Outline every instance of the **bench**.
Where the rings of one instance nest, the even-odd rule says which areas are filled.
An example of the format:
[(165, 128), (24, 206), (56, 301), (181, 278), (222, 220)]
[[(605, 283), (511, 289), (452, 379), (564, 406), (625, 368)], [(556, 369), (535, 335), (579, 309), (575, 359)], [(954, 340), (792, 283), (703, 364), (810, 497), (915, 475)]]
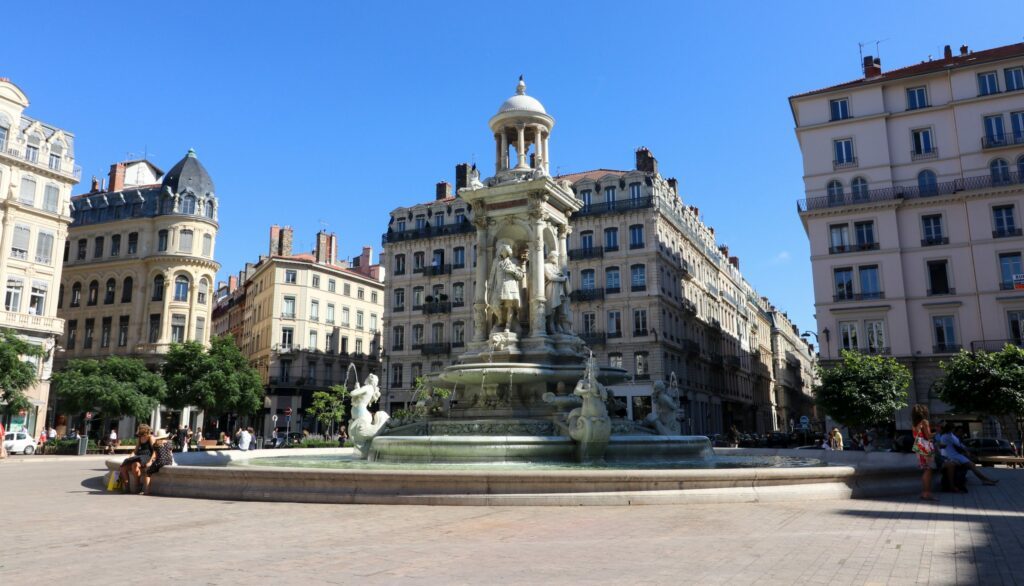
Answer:
[(198, 443), (198, 449), (201, 451), (206, 451), (227, 450), (231, 447), (224, 445), (218, 445), (218, 440), (200, 440)]
[(978, 463), (984, 466), (989, 467), (997, 465), (1005, 465), (1012, 468), (1020, 467), (1024, 467), (1024, 457), (1010, 456), (984, 456), (978, 458)]

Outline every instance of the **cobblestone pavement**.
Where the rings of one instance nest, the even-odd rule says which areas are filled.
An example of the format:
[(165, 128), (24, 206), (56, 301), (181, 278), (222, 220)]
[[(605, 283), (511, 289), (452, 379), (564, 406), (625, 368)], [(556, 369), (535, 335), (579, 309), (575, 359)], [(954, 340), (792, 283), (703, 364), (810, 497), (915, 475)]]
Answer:
[(230, 584), (332, 583), (495, 584), (1024, 584), (1024, 470), (995, 470), (998, 487), (981, 487), (972, 477), (969, 495), (941, 495), (938, 505), (913, 498), (766, 504), (625, 507), (431, 507), (228, 502), (119, 495), (101, 491), (102, 459), (20, 461), (16, 458), (0, 462), (3, 528), (0, 551), (0, 584), (127, 584), (127, 577), (143, 577), (147, 583)]

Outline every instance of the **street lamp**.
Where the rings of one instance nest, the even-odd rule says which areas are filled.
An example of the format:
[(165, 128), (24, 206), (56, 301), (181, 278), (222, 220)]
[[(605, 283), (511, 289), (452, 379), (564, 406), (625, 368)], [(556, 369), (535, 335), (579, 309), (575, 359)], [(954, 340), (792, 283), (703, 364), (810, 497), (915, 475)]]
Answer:
[[(826, 359), (830, 354), (830, 331), (827, 327), (822, 330), (822, 332), (824, 335), (826, 342)], [(812, 331), (806, 331), (801, 334), (802, 337), (805, 337), (813, 335), (820, 349), (820, 340), (818, 334)]]

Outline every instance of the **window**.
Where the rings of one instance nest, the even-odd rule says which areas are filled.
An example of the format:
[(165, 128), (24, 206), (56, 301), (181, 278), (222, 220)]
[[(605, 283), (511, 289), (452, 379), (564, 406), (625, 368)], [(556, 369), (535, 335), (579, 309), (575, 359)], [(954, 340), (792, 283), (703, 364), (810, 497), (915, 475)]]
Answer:
[(834, 147), (834, 167), (851, 166), (856, 163), (856, 158), (854, 157), (852, 139), (848, 138), (833, 141)]
[(460, 209), (455, 211), (455, 224), (462, 224), (466, 223), (467, 219), (466, 220), (465, 210)]
[(609, 366), (613, 368), (623, 368), (623, 357), (621, 353), (609, 353)]
[(635, 204), (641, 199), (642, 195), (642, 188), (641, 183), (630, 183), (629, 188), (630, 199), (633, 204)]
[(94, 335), (95, 320), (93, 318), (85, 319), (85, 329), (83, 345), (83, 349), (88, 349), (92, 348)]
[(94, 258), (102, 258), (104, 251), (104, 237), (100, 236), (94, 239)]
[(24, 176), (21, 181), (18, 201), (23, 204), (30, 206), (34, 206), (35, 202), (36, 184), (35, 180)]
[(432, 325), (431, 333), (432, 331), (431, 342), (436, 344), (444, 342), (444, 324), (436, 323)]
[(134, 279), (130, 276), (124, 278), (122, 286), (122, 290), (121, 303), (130, 303), (132, 299), (133, 280)]
[(851, 183), (851, 189), (854, 201), (867, 201), (870, 197), (867, 179), (858, 176), (853, 179)]
[(830, 101), (830, 120), (833, 121), (843, 120), (850, 117), (849, 110), (849, 100), (846, 98), (840, 98), (831, 100)]
[(167, 230), (160, 230), (158, 233), (158, 251), (163, 252), (168, 251), (168, 238), (169, 234)]
[(634, 291), (639, 291), (646, 290), (646, 268), (644, 264), (631, 265), (631, 289)]
[(348, 307), (343, 307), (342, 309), (341, 322), (341, 326), (346, 327), (350, 327), (350, 311)]
[(956, 293), (949, 285), (948, 270), (948, 264), (946, 260), (935, 260), (927, 262), (927, 266), (930, 288), (927, 295), (944, 295)]
[(1010, 339), (1018, 346), (1024, 343), (1024, 311), (1016, 310), (1007, 312), (1007, 319)]
[(326, 323), (331, 324), (335, 324), (335, 308), (334, 304), (328, 304), (327, 307), (326, 319)]
[(192, 230), (181, 230), (179, 237), (178, 250), (179, 252), (192, 253), (193, 239), (194, 234)]
[(4, 307), (6, 311), (13, 312), (20, 312), (20, 303), (24, 284), (22, 280), (17, 278), (8, 277), (6, 285), (5, 302)]
[(203, 236), (202, 255), (208, 257), (212, 256), (212, 235), (208, 234), (204, 234)]
[(87, 239), (80, 239), (77, 241), (76, 256), (76, 260), (85, 260), (87, 252)]
[(360, 330), (364, 329), (364, 312), (360, 310), (356, 310), (356, 329)]
[(281, 329), (281, 341), (280, 346), (284, 349), (289, 349), (292, 347), (294, 340), (294, 329), (290, 327), (286, 327)]
[(604, 246), (606, 252), (615, 251), (619, 249), (618, 238), (618, 229), (614, 227), (604, 229)]
[(993, 221), (994, 225), (993, 238), (1006, 237), (1020, 235), (1019, 229), (1016, 229), (1014, 215), (1014, 205), (1010, 205), (996, 206), (992, 208), (993, 212)]
[(331, 292), (336, 292), (336, 283), (335, 279), (329, 279), (328, 282), (328, 291)]
[(56, 212), (58, 209), (59, 195), (59, 191), (57, 187), (52, 185), (47, 185), (44, 189), (44, 210), (52, 212)]
[(163, 300), (165, 281), (163, 275), (157, 275), (153, 281), (153, 288), (152, 301), (159, 301)]
[(857, 331), (857, 322), (839, 322), (840, 342), (841, 348), (847, 350), (859, 350)]
[(999, 146), (1005, 143), (1003, 120), (1002, 115), (990, 115), (983, 118), (985, 134), (985, 146)]
[(943, 235), (942, 216), (939, 214), (927, 215), (922, 217), (922, 246), (927, 246), (947, 243)]
[(392, 332), (392, 350), (404, 350), (404, 326), (394, 326)]
[(878, 248), (878, 244), (875, 239), (874, 230), (874, 225), (873, 221), (864, 221), (862, 222), (855, 222), (854, 226), (856, 234), (858, 249), (863, 250), (874, 249)]
[(929, 195), (937, 193), (937, 176), (932, 170), (922, 170), (918, 175), (918, 189), (922, 195)]
[(650, 374), (649, 369), (649, 365), (648, 352), (644, 351), (634, 353), (635, 369), (636, 378), (649, 378)]
[(633, 309), (633, 336), (645, 336), (648, 334), (647, 321), (647, 309)]
[(580, 237), (580, 248), (584, 251), (588, 251), (593, 249), (594, 245), (593, 231), (587, 231), (581, 232)]
[(98, 281), (94, 280), (90, 282), (88, 293), (87, 304), (90, 306), (94, 306), (98, 303), (99, 285)]
[(828, 199), (830, 203), (841, 203), (843, 200), (843, 186), (841, 182), (833, 179), (828, 182), (826, 188)]
[(622, 337), (622, 323), (621, 312), (617, 310), (613, 310), (607, 312), (608, 322), (608, 328), (607, 326), (608, 337)]
[(442, 213), (438, 213), (433, 216), (434, 226), (439, 228), (444, 226), (444, 216)]
[(10, 256), (15, 259), (24, 260), (28, 260), (28, 252), (31, 232), (29, 226), (19, 224), (14, 226), (13, 236), (12, 240)]
[(463, 283), (454, 283), (452, 287), (452, 295), (453, 303), (457, 306), (463, 305), (465, 301), (464, 296), (465, 287)]
[(74, 349), (76, 344), (77, 330), (77, 320), (68, 320), (68, 328), (66, 342), (67, 349)]
[(309, 344), (307, 348), (311, 350), (314, 350), (318, 348), (318, 332), (315, 330), (311, 330), (309, 333)]
[(990, 172), (993, 184), (1000, 185), (1009, 183), (1011, 179), (1009, 166), (1006, 160), (1001, 158), (993, 160), (990, 164)]
[(465, 265), (465, 247), (455, 247), (453, 250), (453, 268), (463, 268)]
[(959, 350), (956, 336), (954, 318), (953, 316), (933, 316), (932, 320), (934, 336), (934, 346), (933, 350), (935, 353), (946, 352), (955, 352)]
[(426, 219), (425, 215), (417, 215), (415, 218), (415, 228), (417, 231), (422, 230), (427, 226)]
[(592, 269), (588, 269), (581, 271), (580, 275), (581, 283), (580, 288), (583, 290), (592, 290), (596, 287), (595, 271)]
[(607, 267), (605, 273), (606, 293), (617, 293), (621, 291), (620, 272), (618, 267)]
[(69, 261), (70, 247), (70, 241), (66, 240), (65, 239), (63, 257), (62, 261), (66, 263)]
[(285, 270), (285, 284), (293, 284), (297, 283), (297, 271), (293, 270)]
[(439, 269), (446, 263), (444, 262), (445, 252), (442, 248), (438, 250), (434, 250), (432, 256), (432, 261), (431, 266), (436, 269)]
[(465, 326), (464, 322), (459, 321), (452, 324), (452, 341), (453, 345), (459, 347), (464, 346), (465, 340)]
[(412, 300), (412, 309), (415, 310), (421, 309), (423, 304), (423, 287), (414, 287), (412, 291), (413, 291)]
[(372, 312), (370, 315), (369, 327), (369, 331), (372, 333), (378, 331), (378, 315)]
[(358, 337), (355, 341), (355, 353), (358, 354), (362, 354), (363, 352), (363, 339)]
[(291, 368), (292, 360), (280, 360), (279, 383), (289, 383), (290, 381)]
[(644, 248), (644, 225), (633, 225), (629, 227), (630, 241), (630, 249)]
[(0, 149), (6, 150), (6, 142), (8, 135), (8, 128), (0, 125)]
[(207, 300), (207, 293), (209, 289), (209, 283), (205, 277), (200, 280), (197, 291), (197, 303), (200, 304), (205, 305)]
[(868, 320), (864, 322), (867, 339), (867, 349), (869, 353), (886, 353), (887, 351), (884, 324), (883, 320)]
[(925, 155), (929, 155), (935, 153), (932, 137), (932, 131), (929, 127), (920, 129), (912, 130), (913, 155), (919, 158)]
[(103, 317), (101, 324), (101, 331), (100, 348), (107, 348), (110, 346), (110, 342), (112, 325), (112, 317)]
[(121, 240), (121, 235), (113, 235), (111, 238), (111, 243), (110, 256), (113, 257), (119, 256), (120, 252)]
[(151, 314), (149, 321), (149, 329), (148, 342), (152, 344), (158, 342), (161, 332), (161, 314)]
[(104, 302), (105, 305), (114, 304), (116, 297), (116, 283), (115, 279), (111, 278), (107, 280), (105, 285)]
[(413, 272), (422, 272), (424, 268), (425, 258), (425, 253), (421, 251), (413, 253)]
[(395, 388), (401, 388), (403, 385), (403, 364), (395, 364), (392, 366), (391, 377), (391, 386)]
[(927, 107), (928, 105), (927, 94), (925, 85), (919, 87), (909, 88), (906, 90), (907, 104), (907, 110), (912, 110)]
[(1024, 89), (1024, 68), (1020, 67), (1016, 67), (1014, 68), (1008, 68), (1004, 70), (1005, 85), (1006, 91), (1015, 91)]
[(46, 295), (48, 288), (48, 283), (44, 281), (33, 281), (30, 293), (28, 312), (31, 315), (35, 315), (40, 316), (44, 314), (45, 308)]
[(981, 96), (994, 94), (999, 92), (998, 83), (998, 78), (996, 72), (992, 71), (977, 74), (978, 84), (978, 91)]
[(344, 283), (343, 286), (343, 295), (347, 296), (351, 296), (351, 285), (348, 283)]
[(1024, 274), (1024, 267), (1020, 253), (1003, 253), (999, 255), (1001, 283), (1000, 288), (1004, 290), (1009, 290), (1013, 289), (1015, 276)]
[(394, 295), (393, 308), (394, 311), (400, 311), (404, 310), (405, 298), (405, 293), (404, 289), (395, 289), (393, 295)]
[(191, 195), (186, 195), (181, 201), (180, 209), (180, 213), (185, 214), (194, 215), (196, 210), (196, 198)]
[(582, 314), (583, 332), (585, 334), (593, 334), (597, 332), (596, 319), (596, 314), (593, 312), (586, 312)]
[(188, 301), (190, 282), (188, 278), (184, 275), (180, 275), (175, 278), (174, 301), (181, 302)]
[(207, 218), (212, 219), (215, 217), (215, 211), (216, 205), (213, 199), (207, 201), (205, 207), (205, 215)]
[(63, 146), (59, 143), (53, 143), (50, 148), (50, 152), (48, 164), (49, 168), (53, 170), (60, 171), (61, 169), (61, 161), (63, 154)]
[(137, 254), (138, 242), (138, 232), (133, 232), (128, 234), (128, 238), (127, 255)]
[(589, 190), (582, 190), (580, 193), (580, 199), (583, 205), (583, 211), (590, 210), (592, 203), (592, 191), (588, 189)]
[(397, 254), (394, 258), (394, 273), (397, 275), (401, 275), (405, 274), (405, 270), (406, 259), (404, 254)]
[(849, 229), (848, 224), (840, 224), (830, 226), (830, 253), (842, 253), (850, 250)]
[(412, 341), (413, 349), (416, 349), (423, 344), (423, 338), (424, 328), (422, 324), (416, 324), (412, 326)]
[(878, 267), (876, 264), (858, 267), (861, 291), (861, 295), (863, 299), (879, 299), (884, 296), (881, 290)]
[(52, 261), (52, 253), (54, 242), (54, 236), (52, 233), (40, 231), (37, 235), (37, 243), (35, 255), (35, 261), (40, 264), (49, 265)]
[(282, 311), (282, 317), (289, 319), (294, 319), (295, 315), (296, 299), (292, 296), (286, 296), (283, 298)]
[(853, 299), (853, 270), (850, 268), (838, 268), (834, 270), (834, 301), (850, 300)]
[[(1024, 111), (1010, 113), (1012, 132), (1013, 130), (1013, 140), (1015, 144), (1024, 144)], [(1020, 159), (1018, 159), (1018, 166), (1020, 166)]]
[(609, 210), (615, 210), (616, 194), (616, 189), (613, 185), (605, 188), (604, 192), (605, 198), (606, 208)]
[(72, 291), (71, 295), (70, 304), (71, 307), (76, 307), (80, 306), (81, 298), (81, 291), (82, 287), (80, 282), (75, 282), (72, 287)]
[(60, 284), (59, 289), (57, 307), (58, 309), (62, 309), (64, 304), (65, 290), (65, 284)]
[(319, 321), (319, 300), (312, 300), (311, 302), (309, 319), (312, 321)]

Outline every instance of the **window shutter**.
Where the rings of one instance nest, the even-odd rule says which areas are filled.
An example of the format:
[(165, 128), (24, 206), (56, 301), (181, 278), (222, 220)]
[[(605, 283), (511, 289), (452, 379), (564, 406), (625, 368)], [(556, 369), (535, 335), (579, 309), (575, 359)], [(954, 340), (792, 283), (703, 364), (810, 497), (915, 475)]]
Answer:
[(27, 178), (22, 178), (19, 200), (21, 202), (30, 205), (34, 205), (35, 201), (36, 184), (34, 180)]
[(20, 225), (15, 225), (12, 244), (12, 249), (16, 249), (20, 251), (28, 251), (30, 238), (30, 229), (28, 226)]
[(51, 263), (54, 238), (53, 234), (43, 232), (39, 232), (37, 239), (36, 262), (47, 264)]
[(59, 196), (59, 192), (56, 186), (46, 185), (44, 192), (44, 209), (48, 211), (57, 211)]

